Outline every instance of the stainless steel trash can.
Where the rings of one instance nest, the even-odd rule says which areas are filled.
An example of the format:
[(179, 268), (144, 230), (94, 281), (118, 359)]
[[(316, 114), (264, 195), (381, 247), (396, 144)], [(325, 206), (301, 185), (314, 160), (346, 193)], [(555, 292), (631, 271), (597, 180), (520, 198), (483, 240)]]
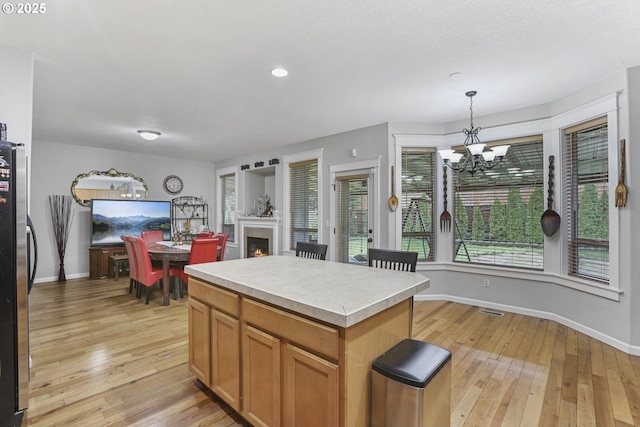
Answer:
[(372, 392), (371, 427), (450, 427), (451, 373), (451, 351), (427, 342), (410, 339), (404, 339), (372, 362)]

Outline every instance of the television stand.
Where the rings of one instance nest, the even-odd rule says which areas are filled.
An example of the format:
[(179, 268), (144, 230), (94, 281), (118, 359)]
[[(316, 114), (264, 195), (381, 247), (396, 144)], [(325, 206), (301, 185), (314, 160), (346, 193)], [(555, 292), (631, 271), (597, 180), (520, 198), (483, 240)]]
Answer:
[(115, 246), (92, 246), (89, 248), (90, 256), (90, 272), (89, 279), (101, 279), (109, 277), (114, 277), (114, 267), (111, 257), (116, 257), (119, 255), (127, 255), (126, 247), (122, 245)]

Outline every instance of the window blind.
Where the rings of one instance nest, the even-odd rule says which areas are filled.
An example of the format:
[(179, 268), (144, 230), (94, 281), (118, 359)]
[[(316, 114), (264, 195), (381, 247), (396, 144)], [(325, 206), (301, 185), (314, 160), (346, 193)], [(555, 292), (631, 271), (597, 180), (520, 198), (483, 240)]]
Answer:
[(235, 221), (236, 217), (235, 212), (236, 199), (235, 188), (235, 174), (228, 174), (226, 175), (220, 176), (221, 184), (221, 200), (222, 204), (221, 208), (222, 220), (222, 233), (230, 233), (229, 241), (235, 242)]
[(295, 249), (297, 242), (318, 242), (318, 165), (317, 160), (303, 161), (289, 164), (290, 172), (290, 249)]
[(568, 246), (567, 261), (570, 275), (581, 277), (605, 284), (609, 284), (609, 201), (608, 188), (609, 184), (608, 157), (608, 132), (607, 117), (602, 117), (564, 130), (564, 165), (563, 198), (565, 202), (565, 212)]
[(436, 221), (434, 216), (435, 212), (434, 182), (436, 182), (435, 149), (403, 148), (401, 155), (401, 191), (400, 204), (402, 211), (402, 250), (418, 252), (418, 260), (423, 261), (434, 261), (436, 252), (436, 244), (434, 228)]
[(468, 171), (454, 172), (453, 214), (454, 220), (454, 261), (469, 263), (494, 265), (541, 270), (543, 266), (543, 234), (540, 221), (544, 209), (543, 140), (541, 135), (490, 142), (487, 146), (508, 144), (510, 147), (502, 164), (489, 170), (476, 172), (472, 175)]

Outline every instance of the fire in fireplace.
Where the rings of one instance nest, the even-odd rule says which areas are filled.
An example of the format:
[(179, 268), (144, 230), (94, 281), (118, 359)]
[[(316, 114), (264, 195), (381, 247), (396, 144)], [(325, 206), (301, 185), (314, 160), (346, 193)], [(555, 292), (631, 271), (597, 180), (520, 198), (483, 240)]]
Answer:
[(254, 257), (265, 256), (269, 256), (269, 239), (265, 238), (253, 237), (247, 236), (247, 258)]

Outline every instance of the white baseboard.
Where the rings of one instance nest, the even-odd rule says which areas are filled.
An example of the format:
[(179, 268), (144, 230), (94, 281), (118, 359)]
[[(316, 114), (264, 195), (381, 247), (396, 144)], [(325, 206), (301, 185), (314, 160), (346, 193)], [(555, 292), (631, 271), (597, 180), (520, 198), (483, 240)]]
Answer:
[[(34, 280), (34, 284), (37, 284), (49, 282), (57, 282), (58, 280), (58, 276), (52, 276), (50, 277), (42, 277)], [(70, 279), (84, 278), (89, 277), (89, 273), (79, 273), (75, 274), (67, 274), (65, 278)]]
[(414, 301), (440, 301), (442, 300), (477, 306), (540, 318), (555, 321), (609, 345), (619, 350), (634, 356), (640, 356), (640, 346), (631, 345), (577, 322), (554, 313), (501, 304), (455, 296), (447, 295), (414, 295)]

